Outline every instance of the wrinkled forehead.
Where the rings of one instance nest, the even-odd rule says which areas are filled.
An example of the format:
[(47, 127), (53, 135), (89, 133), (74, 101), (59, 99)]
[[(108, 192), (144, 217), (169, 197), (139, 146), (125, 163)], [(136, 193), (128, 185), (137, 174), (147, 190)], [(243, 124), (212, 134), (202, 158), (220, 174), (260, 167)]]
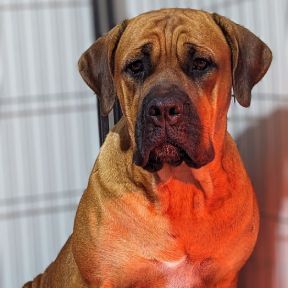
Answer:
[(121, 59), (129, 58), (130, 54), (134, 52), (135, 53), (148, 43), (152, 45), (155, 49), (162, 49), (168, 50), (172, 48), (180, 49), (187, 44), (193, 44), (198, 47), (204, 47), (211, 50), (212, 53), (223, 53), (223, 47), (225, 52), (228, 45), (221, 30), (214, 21), (211, 15), (207, 12), (189, 9), (163, 9), (165, 10), (154, 11), (140, 15), (130, 20), (128, 25), (123, 34), (118, 45), (117, 51), (118, 57), (120, 53)]

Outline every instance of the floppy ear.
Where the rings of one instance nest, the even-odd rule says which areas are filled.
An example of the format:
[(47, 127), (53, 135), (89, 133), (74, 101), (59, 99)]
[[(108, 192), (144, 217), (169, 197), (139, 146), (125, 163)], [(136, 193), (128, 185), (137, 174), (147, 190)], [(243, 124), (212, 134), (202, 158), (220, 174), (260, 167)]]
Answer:
[(79, 71), (82, 77), (88, 86), (96, 93), (100, 101), (101, 113), (104, 117), (112, 110), (115, 100), (116, 94), (113, 81), (114, 59), (116, 49), (121, 36), (125, 29), (127, 25), (127, 21), (125, 21), (120, 24), (116, 26), (106, 34), (101, 37), (84, 52), (78, 62)]
[(237, 24), (226, 18), (215, 13), (211, 14), (215, 22), (221, 29), (230, 47), (232, 55), (233, 88), (235, 97), (240, 104), (245, 107), (249, 107), (251, 100), (251, 91), (254, 85), (259, 81), (260, 81), (267, 71), (272, 61), (272, 55), (271, 51), (265, 43), (264, 43), (257, 37), (247, 29)]

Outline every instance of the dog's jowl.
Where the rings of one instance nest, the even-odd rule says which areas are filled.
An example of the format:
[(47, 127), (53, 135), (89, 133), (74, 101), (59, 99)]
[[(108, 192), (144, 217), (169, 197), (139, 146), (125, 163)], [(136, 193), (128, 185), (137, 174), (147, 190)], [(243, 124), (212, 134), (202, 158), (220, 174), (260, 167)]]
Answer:
[(231, 88), (239, 104), (247, 108), (250, 104), (252, 87), (263, 77), (270, 65), (272, 56), (268, 47), (250, 31), (220, 15), (189, 9), (164, 9), (143, 14), (118, 25), (94, 43), (79, 59), (79, 70), (84, 80), (100, 99), (101, 110), (104, 116), (110, 112), (117, 96), (124, 116), (108, 135), (100, 151), (76, 214), (74, 228), (69, 239), (54, 262), (40, 275), (23, 287), (45, 287), (142, 288), (167, 287), (171, 288), (204, 287), (231, 288), (236, 287), (238, 274), (253, 250), (258, 232), (259, 220), (257, 204), (252, 186), (240, 158), (237, 148), (227, 130), (227, 113), (231, 99)]

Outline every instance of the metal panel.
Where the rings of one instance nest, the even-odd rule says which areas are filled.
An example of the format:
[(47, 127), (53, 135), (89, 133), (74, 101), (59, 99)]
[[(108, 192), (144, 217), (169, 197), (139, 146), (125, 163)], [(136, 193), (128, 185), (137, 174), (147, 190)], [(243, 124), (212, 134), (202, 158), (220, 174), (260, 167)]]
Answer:
[(10, 1), (0, 0), (0, 46), (1, 53), (0, 78), (0, 214), (0, 287), (18, 287), (44, 269), (55, 257), (72, 231), (75, 209), (85, 186), (99, 147), (97, 123), (96, 98), (83, 82), (77, 70), (77, 61), (82, 52), (92, 43), (94, 38), (92, 28), (91, 5), (89, 0), (57, 1)]

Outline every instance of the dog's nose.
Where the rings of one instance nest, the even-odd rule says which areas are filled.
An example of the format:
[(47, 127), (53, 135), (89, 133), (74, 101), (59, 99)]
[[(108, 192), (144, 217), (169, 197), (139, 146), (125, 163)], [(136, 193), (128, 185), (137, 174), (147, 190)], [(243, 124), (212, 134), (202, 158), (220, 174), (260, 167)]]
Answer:
[(182, 120), (184, 104), (182, 100), (175, 97), (169, 95), (169, 96), (156, 97), (148, 104), (150, 104), (148, 108), (147, 115), (154, 123), (154, 124), (158, 126), (162, 126), (166, 123), (170, 125), (174, 125), (178, 123)]

